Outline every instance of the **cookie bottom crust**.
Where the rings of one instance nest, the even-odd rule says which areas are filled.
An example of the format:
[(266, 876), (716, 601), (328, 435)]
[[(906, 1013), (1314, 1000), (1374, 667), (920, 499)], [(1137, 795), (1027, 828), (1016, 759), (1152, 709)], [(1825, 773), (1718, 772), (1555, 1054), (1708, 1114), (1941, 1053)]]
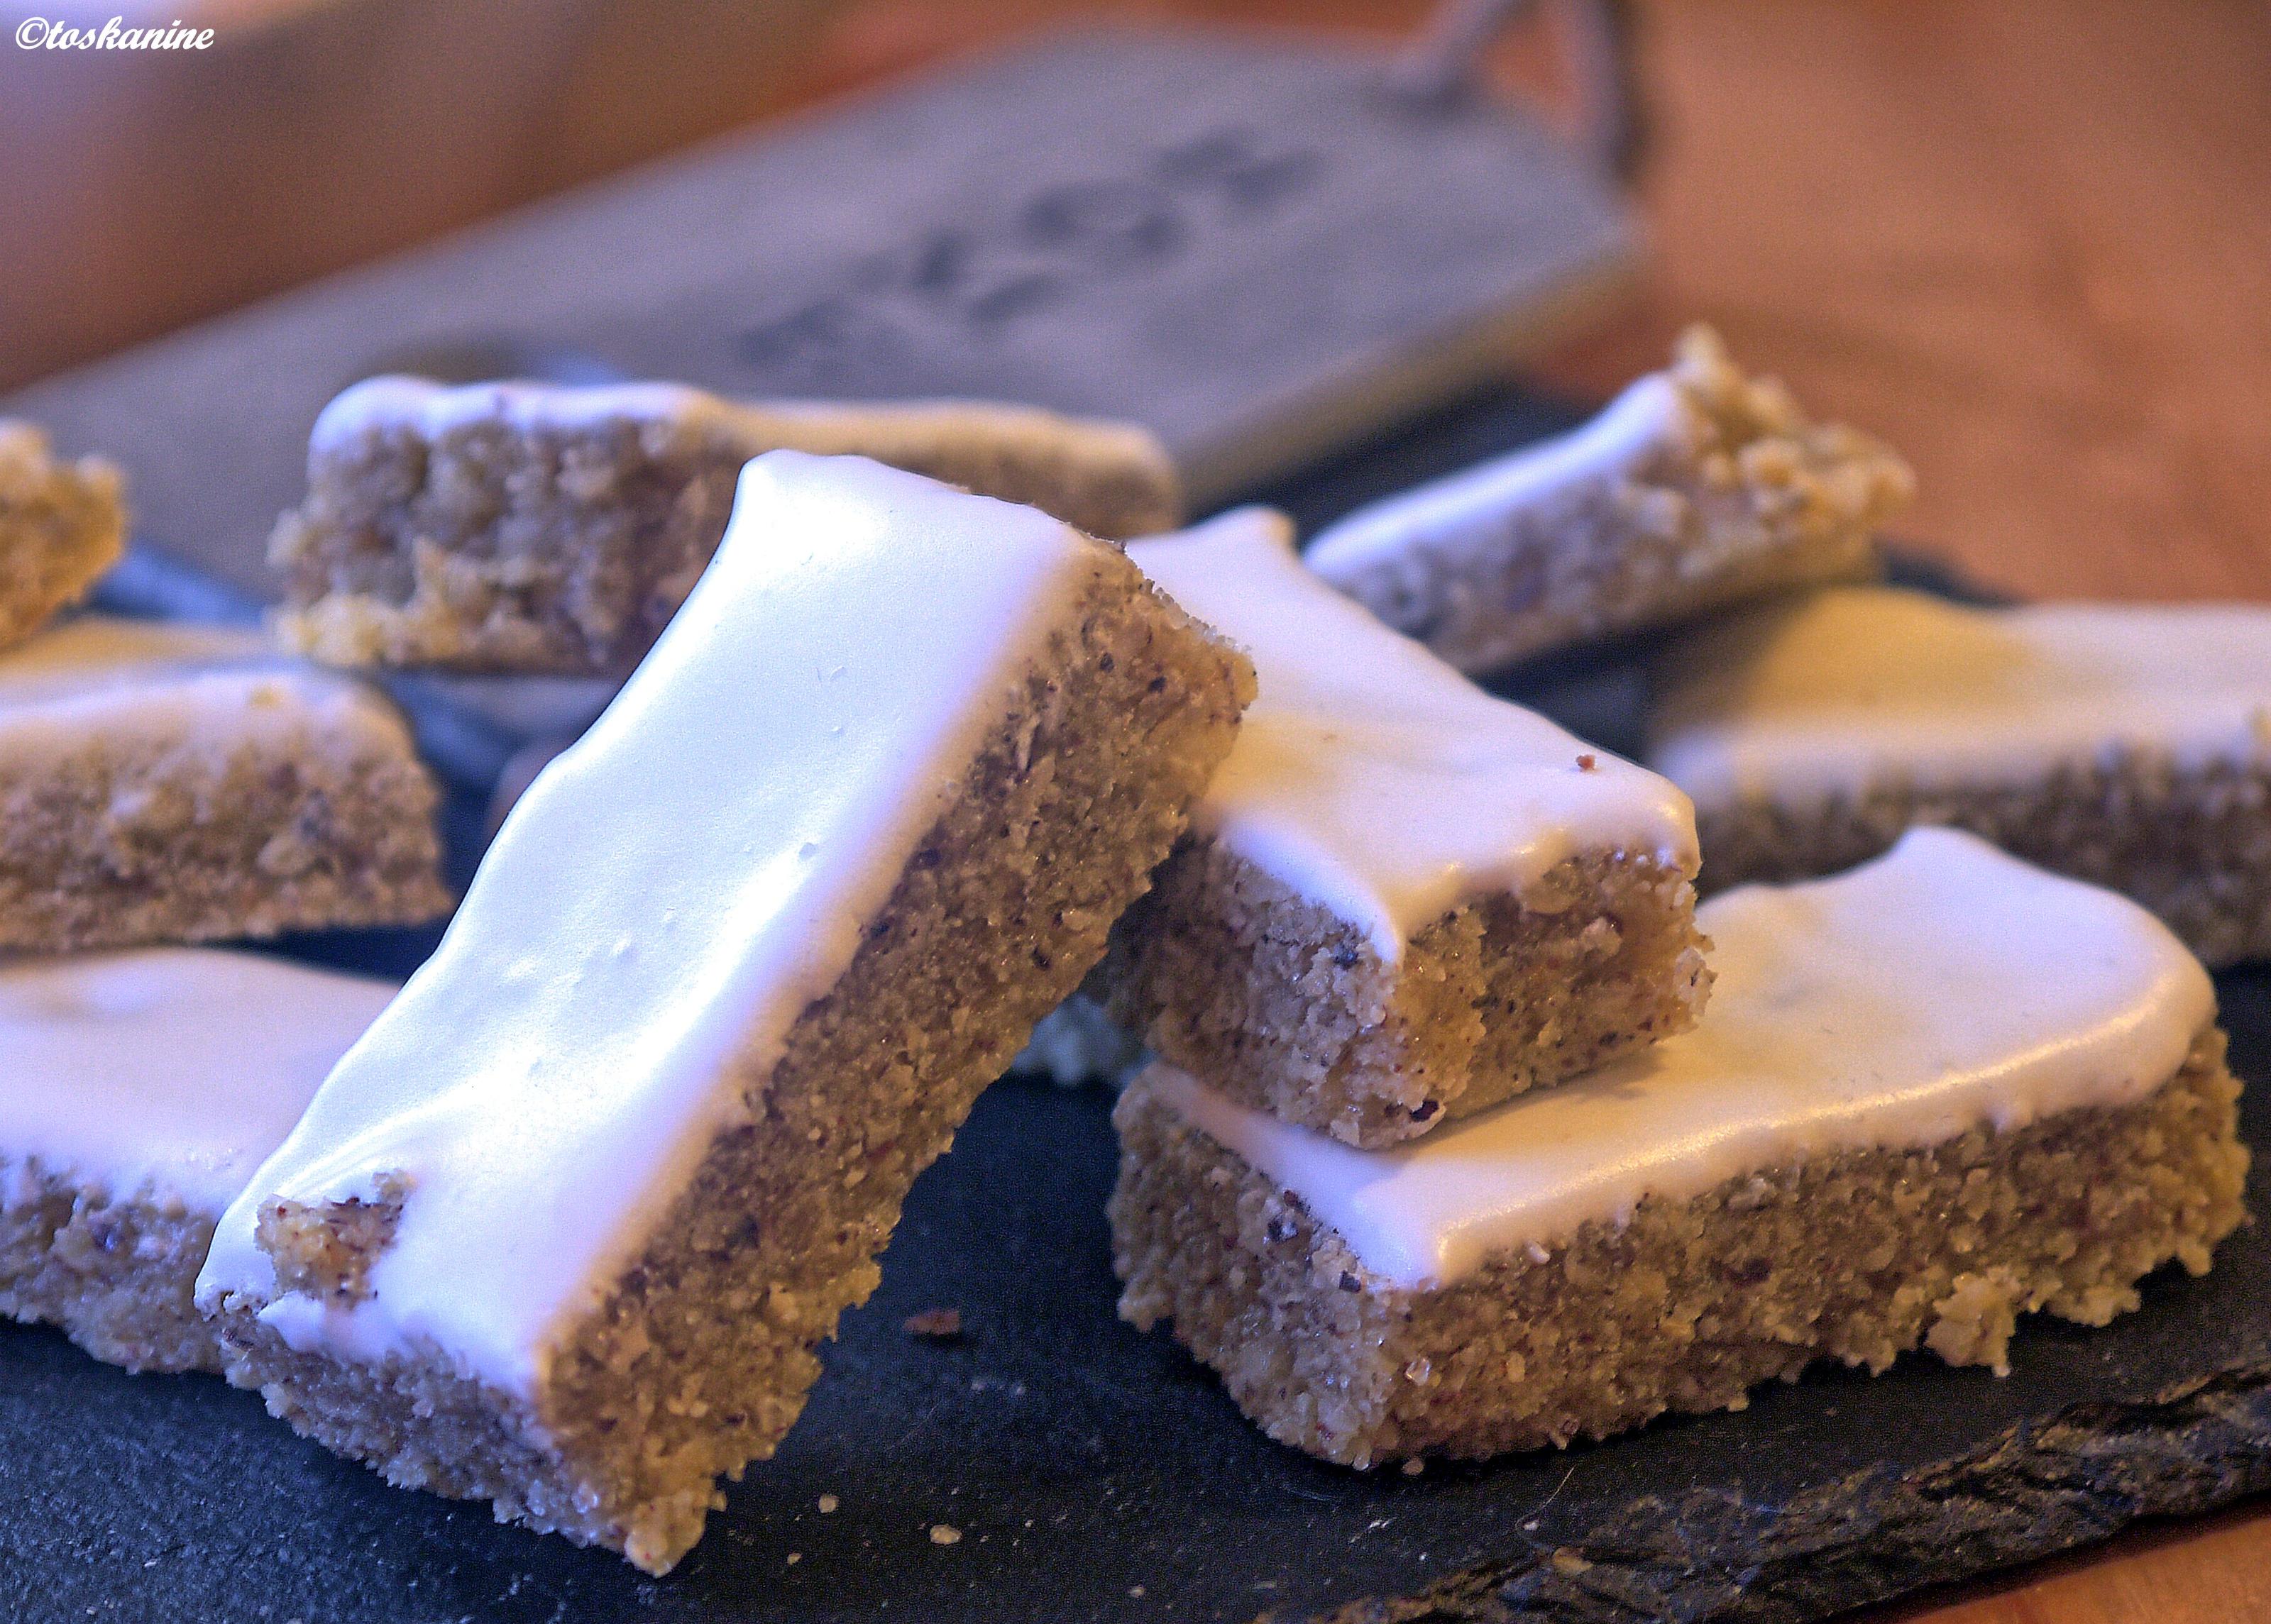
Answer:
[(441, 880), (434, 782), (407, 753), (307, 738), (294, 745), (249, 745), (193, 748), (166, 741), (142, 748), (97, 737), (0, 766), (0, 950), (58, 953), (100, 947), (265, 938), (286, 931), (420, 923), (447, 912), (451, 901)]
[[(434, 437), (404, 424), (369, 426), (312, 457), (307, 499), (280, 517), (269, 540), (269, 560), (286, 575), (287, 601), (272, 620), (284, 645), (329, 664), (539, 674), (604, 675), (626, 673), (660, 634), (722, 541), (742, 466), (763, 447), (699, 422), (622, 416), (575, 426), (518, 426), (496, 419), (455, 426)], [(1141, 459), (1094, 466), (1040, 440), (950, 435), (902, 409), (895, 426), (835, 431), (847, 443), (811, 448), (863, 451), (889, 464), (1046, 510), (1092, 534), (1113, 538), (1173, 528), (1181, 501), (1170, 467)], [(785, 420), (780, 444), (813, 441), (815, 431)]]
[(1461, 906), (1412, 937), (1396, 962), (1383, 962), (1364, 932), (1210, 842), (1188, 841), (1160, 871), (1154, 892), (1124, 917), (1089, 990), (1157, 1053), (1240, 1101), (1367, 1149), (1394, 1144), (1687, 1029), (1701, 1012), (1710, 984), (1687, 876), (1653, 862), (1600, 852), (1560, 864), (1518, 899), (1502, 894)]
[(1882, 853), (1911, 826), (1945, 825), (1967, 830), (2038, 866), (2123, 893), (2155, 913), (2211, 968), (2271, 955), (2271, 769), (2224, 764), (2184, 770), (2161, 757), (2129, 751), (2095, 763), (2066, 766), (2031, 784), (1931, 790), (1888, 778), (1856, 796), (1794, 805), (1755, 798), (1696, 808), (1704, 861), (1699, 885), (1708, 893), (1753, 881), (1780, 882), (1838, 871)]
[(2175, 1078), (2136, 1105), (2069, 1111), (2006, 1134), (1981, 1126), (1931, 1148), (1843, 1152), (1742, 1175), (1689, 1201), (1643, 1200), (1626, 1224), (1589, 1223), (1568, 1242), (1497, 1255), (1472, 1277), (1439, 1290), (1407, 1289), (1377, 1276), (1298, 1199), (1171, 1112), (1139, 1079), (1117, 1106), (1121, 1169), (1109, 1207), (1124, 1318), (1142, 1330), (1168, 1321), (1178, 1340), (1218, 1372), (1240, 1407), (1277, 1441), (1357, 1468), (1428, 1452), (1470, 1458), (1611, 1435), (1664, 1413), (1743, 1408), (1750, 1388), (1829, 1357), (1879, 1373), (1920, 1345), (1951, 1362), (2002, 1368), (2018, 1314), (2039, 1310), (2094, 1326), (2139, 1306), (2136, 1281), (2170, 1258), (2205, 1273), (2214, 1244), (2238, 1225), (2248, 1152), (2235, 1136), (2238, 1086), (2224, 1065), (2223, 1034), (2209, 1028)]
[(220, 1370), (221, 1362), (217, 1339), (192, 1302), (195, 1281), (210, 1244), (217, 1215), (171, 1197), (145, 1190), (120, 1195), (30, 1161), (0, 1162), (0, 1312), (20, 1322), (54, 1324), (97, 1359), (135, 1371)]

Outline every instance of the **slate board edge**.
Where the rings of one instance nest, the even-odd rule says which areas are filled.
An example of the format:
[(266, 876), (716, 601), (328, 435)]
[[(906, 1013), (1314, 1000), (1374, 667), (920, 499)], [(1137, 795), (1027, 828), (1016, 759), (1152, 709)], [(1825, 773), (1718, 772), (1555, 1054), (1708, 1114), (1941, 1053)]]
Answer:
[(1907, 1472), (1867, 1469), (1777, 1506), (1754, 1504), (1725, 1488), (1697, 1488), (1675, 1501), (1648, 1495), (1582, 1538), (1473, 1567), (1408, 1597), (1368, 1598), (1310, 1616), (1315, 1624), (1411, 1624), (1415, 1621), (1551, 1620), (1559, 1624), (1625, 1624), (1645, 1619), (1690, 1624), (1796, 1624), (2066, 1552), (2103, 1540), (2141, 1519), (2195, 1516), (2271, 1488), (2271, 1349), (2264, 1354), (2129, 1403), (2091, 1402), (2009, 1429), (1981, 1448)]

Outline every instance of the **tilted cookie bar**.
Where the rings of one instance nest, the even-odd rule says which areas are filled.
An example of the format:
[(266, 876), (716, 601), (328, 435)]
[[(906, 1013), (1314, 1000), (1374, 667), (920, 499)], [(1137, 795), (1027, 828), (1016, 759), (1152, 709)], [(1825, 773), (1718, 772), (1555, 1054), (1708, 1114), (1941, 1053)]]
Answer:
[(1855, 429), (1813, 422), (1778, 382), (1746, 377), (1707, 329), (1685, 335), (1669, 371), (1642, 378), (1580, 429), (1362, 508), (1319, 534), (1306, 556), (1317, 573), (1463, 671), (1479, 671), (1624, 631), (1670, 621), (1779, 587), (1871, 576), (1877, 571), (1873, 534), (1911, 494), (1911, 475), (1890, 449)]
[(1537, 715), (1485, 693), (1413, 641), (1389, 630), (1301, 567), (1282, 515), (1249, 508), (1180, 534), (1130, 543), (1128, 554), (1173, 597), (1253, 653), (1259, 690), (1238, 739), (1151, 893), (1122, 920), (1091, 989), (1158, 1054), (1246, 1102), (1366, 1147), (1410, 1138), (1686, 1027), (1709, 986), (1693, 913), (1696, 849), (1686, 798), (1664, 780), (1591, 747)]
[(67, 463), (53, 458), (46, 434), (30, 423), (0, 419), (0, 649), (17, 642), (40, 628), (56, 611), (77, 602), (123, 554), (126, 523), (119, 471), (101, 459), (86, 456)]
[(1742, 1407), (1751, 1387), (1826, 1358), (1880, 1372), (1920, 1344), (1953, 1363), (2003, 1367), (2018, 1315), (2038, 1310), (2094, 1326), (2139, 1306), (2136, 1281), (2171, 1258), (2197, 1274), (2239, 1221), (2246, 1163), (2208, 977), (2166, 928), (2123, 898), (2033, 869), (1955, 831), (1917, 830), (1889, 855), (1835, 880), (1734, 891), (1700, 910), (1716, 946), (1717, 989), (1699, 1027), (1641, 1056), (1390, 1151), (1360, 1152), (1240, 1105), (1180, 1071), (1155, 1066), (1121, 1097), (1121, 1174), (1110, 1205), (1123, 1316), (1143, 1328), (1160, 1322), (1220, 1376), (1241, 1408), (1278, 1441), (1356, 1467), (1431, 1452), (1470, 1458), (1611, 1435), (1666, 1412)]
[(1910, 826), (1941, 823), (1966, 828), (2037, 864), (2123, 892), (2155, 912), (2212, 966), (2271, 954), (2271, 610), (2252, 605), (2043, 604), (1981, 609), (1891, 589), (1847, 589), (1754, 612), (1683, 638), (1658, 661), (1648, 760), (1694, 797), (1708, 888), (1834, 871), (1885, 849)]
[(614, 705), (511, 808), (441, 947), (325, 1083), (304, 1119), (221, 1222), (198, 1301), (222, 1314), (235, 1382), (262, 1387), (275, 1414), (401, 1484), (494, 1501), (499, 1515), (614, 1548), (659, 1573), (697, 1540), (721, 1475), (770, 1455), (799, 1413), (841, 1311), (867, 1297), (905, 1195), (1035, 1026), (1102, 954), (1107, 930), (1169, 849), (1230, 742), (1253, 681), (1246, 662), (1150, 587), (1121, 552), (1042, 515), (861, 460), (773, 452), (750, 463), (719, 559)]
[(220, 1369), (220, 1346), (192, 1295), (217, 1220), (294, 1125), (331, 1066), (395, 993), (394, 983), (323, 971), (250, 953), (198, 948), (154, 948), (0, 963), (0, 1315), (58, 1325), (97, 1358), (135, 1370)]
[(283, 656), (254, 633), (92, 616), (66, 622), (0, 656), (0, 950), (52, 953), (90, 947), (266, 937), (282, 931), (417, 923), (448, 910), (434, 816), (439, 796), (398, 710), (367, 685)]
[(961, 402), (860, 404), (731, 402), (680, 385), (652, 383), (584, 387), (513, 383), (450, 387), (421, 379), (383, 376), (353, 386), (326, 407), (311, 434), (307, 501), (279, 521), (269, 551), (287, 585), (276, 626), (287, 644), (330, 664), (566, 675), (627, 672), (676, 610), (719, 544), (742, 464), (769, 449), (862, 455), (985, 494), (1037, 506), (1090, 533), (1112, 538), (1165, 529), (1178, 522), (1180, 497), (1175, 471), (1154, 437), (1133, 426), (1063, 418), (1030, 408)]

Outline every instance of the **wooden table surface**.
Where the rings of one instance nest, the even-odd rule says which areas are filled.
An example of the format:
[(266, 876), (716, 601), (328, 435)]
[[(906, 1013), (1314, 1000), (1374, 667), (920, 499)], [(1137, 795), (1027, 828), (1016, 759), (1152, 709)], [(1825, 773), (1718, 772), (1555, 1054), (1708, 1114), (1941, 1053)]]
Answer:
[[(1600, 395), (1657, 362), (1681, 323), (1709, 318), (1749, 366), (1781, 374), (1808, 403), (1885, 434), (1915, 463), (1921, 495), (1901, 533), (2022, 594), (2271, 598), (2271, 8), (2246, 0), (1801, 0), (1747, 4), (1644, 4), (1642, 48), (1656, 137), (1642, 191), (1655, 258), (1636, 309), (1537, 369), (1556, 386)], [(451, 184), (421, 191), (387, 160), (341, 188), (306, 160), (306, 130), (268, 129), (227, 167), (168, 152), (161, 201), (138, 210), (130, 185), (91, 198), (67, 152), (45, 154), (34, 186), (19, 128), (0, 194), (19, 222), (0, 253), (0, 382), (28, 377), (772, 108), (810, 100), (1086, 7), (1068, 0), (853, 0), (804, 51), (797, 68), (734, 78), (712, 53), (696, 72), (658, 64), (647, 35), (591, 23), (604, 6), (561, 3), (551, 14), (580, 22), (555, 70), (488, 119), (453, 122)], [(2244, 1508), (2198, 1524), (2144, 1531), (1972, 1591), (1879, 1612), (1875, 1624), (2201, 1624), (2271, 1620), (2271, 1514)], [(1407, 30), (1425, 11), (1420, 0), (1153, 0), (1113, 11)], [(1494, 71), (1559, 103), (1547, 37), (1534, 30), (1494, 54)], [(403, 162), (434, 157), (432, 123), (379, 113), (365, 144), (396, 142)], [(694, 38), (748, 27), (748, 6), (666, 0)], [(233, 26), (298, 10), (341, 25), (320, 0), (218, 0)], [(193, 104), (182, 115), (210, 136), (211, 107)]]

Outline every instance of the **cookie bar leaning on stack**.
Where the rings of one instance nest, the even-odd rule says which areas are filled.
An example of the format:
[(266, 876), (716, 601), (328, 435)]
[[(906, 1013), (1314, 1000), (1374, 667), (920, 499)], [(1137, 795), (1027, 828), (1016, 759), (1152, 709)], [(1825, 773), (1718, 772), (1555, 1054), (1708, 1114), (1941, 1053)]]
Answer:
[(356, 681), (284, 656), (256, 634), (232, 630), (92, 617), (69, 621), (0, 655), (0, 951), (58, 953), (88, 947), (270, 936), (288, 930), (415, 923), (447, 911), (434, 817), (439, 797), (399, 713), (378, 693)]
[(1282, 515), (1249, 508), (1181, 534), (1130, 544), (1128, 555), (1176, 600), (1252, 652), (1259, 688), (1239, 738), (1150, 895), (1123, 919), (1091, 989), (1158, 1054), (1246, 1103), (1366, 1147), (1407, 1138), (1688, 1027), (1709, 985), (1694, 918), (1694, 832), (1686, 797), (1663, 779), (1592, 748), (1535, 714), (1490, 696), (1303, 569)]
[(328, 1071), (394, 994), (393, 984), (219, 949), (156, 948), (0, 964), (0, 1315), (57, 1324), (96, 1357), (136, 1370), (220, 1369), (220, 1346), (191, 1296), (218, 1218), (295, 1123)]
[(977, 497), (865, 460), (774, 452), (750, 463), (719, 558), (613, 707), (539, 776), (508, 816), (439, 950), (326, 1081), (302, 1123), (221, 1223), (197, 1300), (223, 1316), (235, 1382), (262, 1387), (275, 1414), (401, 1484), (495, 1501), (498, 1513), (666, 1570), (698, 1539), (719, 1475), (769, 1455), (799, 1413), (841, 1311), (867, 1296), (905, 1195), (1034, 1026), (1091, 968), (1229, 746), (1253, 681), (1247, 662), (1151, 589), (1122, 553), (1032, 509)]
[(1894, 589), (1847, 589), (1751, 612), (1678, 641), (1658, 664), (1649, 760), (1695, 797), (1709, 886), (1834, 871), (1881, 851), (1913, 824), (1965, 827), (2042, 866), (2121, 891), (2153, 910), (2212, 966), (2271, 954), (2271, 612), (2260, 606), (2047, 604), (1979, 609)]
[(864, 456), (998, 498), (1035, 505), (1091, 533), (1113, 538), (1167, 529), (1180, 519), (1180, 489), (1173, 467), (1152, 435), (1131, 426), (1062, 418), (1032, 409), (970, 403), (853, 405), (734, 403), (675, 384), (445, 386), (421, 379), (384, 376), (351, 387), (321, 413), (310, 439), (308, 498), (278, 522), (269, 556), (286, 576), (287, 601), (275, 623), (288, 645), (331, 664), (541, 674), (621, 674), (633, 664), (677, 608), (720, 541), (742, 464), (769, 449)]
[(123, 552), (126, 523), (118, 470), (94, 456), (67, 463), (53, 458), (46, 434), (30, 423), (0, 419), (0, 649), (20, 641), (61, 609), (77, 602)]
[(1480, 671), (1621, 631), (1666, 622), (1776, 588), (1875, 575), (1874, 530), (1907, 501), (1913, 484), (1906, 466), (1884, 445), (1849, 427), (1813, 423), (1776, 382), (1746, 378), (1708, 329), (1685, 335), (1670, 370), (1636, 382), (1594, 419), (1573, 432), (1362, 508), (1317, 535), (1306, 557), (1316, 572), (1461, 670)]
[(1123, 1163), (1110, 1208), (1125, 1317), (1144, 1328), (1165, 1319), (1273, 1438), (1359, 1467), (1427, 1451), (1471, 1457), (1611, 1434), (1665, 1412), (1741, 1407), (1749, 1387), (1830, 1357), (1877, 1372), (1920, 1343), (1953, 1362), (2002, 1366), (2017, 1314), (2042, 1309), (2092, 1326), (2138, 1305), (2137, 1280), (2170, 1258), (2200, 1273), (2237, 1222), (2247, 1153), (2234, 1135), (2236, 1096), (2207, 974), (2167, 930), (2126, 899), (2031, 868), (1955, 831), (1917, 830), (1883, 858), (1835, 880), (1734, 891), (1701, 909), (1719, 974), (1710, 1008), (1695, 1030), (1597, 1073), (1388, 1152), (1361, 1153), (1251, 1109), (1164, 1065), (1146, 1072), (1119, 1101)]

